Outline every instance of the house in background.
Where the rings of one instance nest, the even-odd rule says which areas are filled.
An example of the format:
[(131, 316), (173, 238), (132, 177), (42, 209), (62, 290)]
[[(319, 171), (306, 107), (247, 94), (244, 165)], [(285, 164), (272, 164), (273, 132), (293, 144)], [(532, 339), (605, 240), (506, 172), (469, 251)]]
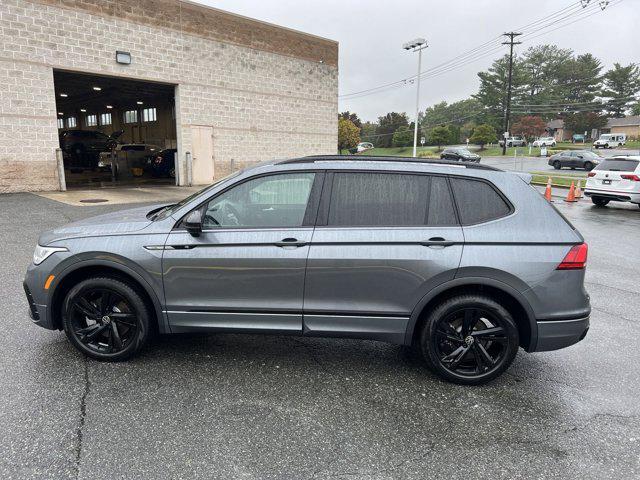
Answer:
[[(627, 138), (633, 140), (640, 139), (640, 115), (617, 118), (609, 118), (606, 125), (599, 131), (596, 137), (603, 133), (622, 133), (626, 134)], [(549, 136), (553, 136), (557, 142), (567, 141), (571, 141), (574, 132), (565, 128), (563, 119), (554, 119), (546, 123), (546, 130)], [(589, 133), (592, 137), (591, 132)]]

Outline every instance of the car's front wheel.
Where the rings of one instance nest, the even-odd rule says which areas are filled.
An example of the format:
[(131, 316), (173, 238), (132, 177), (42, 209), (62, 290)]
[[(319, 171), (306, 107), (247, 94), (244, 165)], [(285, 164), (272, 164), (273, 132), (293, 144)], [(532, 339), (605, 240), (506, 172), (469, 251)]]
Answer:
[(95, 359), (105, 361), (118, 361), (128, 359), (143, 347), (148, 340), (150, 331), (150, 316), (144, 301), (137, 291), (129, 284), (113, 278), (103, 277), (96, 277), (83, 280), (73, 287), (66, 296), (63, 306), (63, 328), (70, 342), (83, 353)]
[(561, 165), (560, 161), (556, 160), (553, 163), (553, 165), (554, 169), (558, 170), (561, 169)]
[(493, 299), (480, 295), (463, 295), (448, 299), (432, 310), (427, 317), (420, 335), (420, 345), (422, 354), (429, 368), (443, 378), (452, 382), (468, 385), (476, 385), (485, 383), (499, 376), (509, 367), (516, 355), (519, 347), (519, 336), (517, 327), (509, 312)]

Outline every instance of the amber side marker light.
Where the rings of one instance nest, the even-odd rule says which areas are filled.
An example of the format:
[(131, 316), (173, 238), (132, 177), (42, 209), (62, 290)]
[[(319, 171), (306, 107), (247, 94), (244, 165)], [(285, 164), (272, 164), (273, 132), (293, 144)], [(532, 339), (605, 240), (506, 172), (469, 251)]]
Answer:
[(44, 288), (46, 290), (48, 290), (51, 284), (55, 277), (54, 275), (50, 275), (47, 279), (45, 283)]
[(557, 266), (557, 270), (565, 270), (584, 269), (586, 265), (588, 251), (588, 247), (586, 243), (583, 243), (578, 245), (574, 245), (566, 255), (561, 263)]

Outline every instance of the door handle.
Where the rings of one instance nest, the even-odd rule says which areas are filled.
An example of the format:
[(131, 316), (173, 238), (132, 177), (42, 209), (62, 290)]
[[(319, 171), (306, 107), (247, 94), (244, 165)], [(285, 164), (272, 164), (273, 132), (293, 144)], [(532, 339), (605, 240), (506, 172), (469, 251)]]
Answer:
[(436, 246), (445, 247), (451, 246), (455, 244), (456, 243), (452, 241), (448, 241), (441, 237), (433, 237), (425, 241), (420, 242), (421, 245), (432, 247)]
[(299, 241), (295, 238), (286, 238), (278, 242), (275, 242), (274, 245), (280, 247), (299, 247), (307, 245), (308, 243), (303, 241)]

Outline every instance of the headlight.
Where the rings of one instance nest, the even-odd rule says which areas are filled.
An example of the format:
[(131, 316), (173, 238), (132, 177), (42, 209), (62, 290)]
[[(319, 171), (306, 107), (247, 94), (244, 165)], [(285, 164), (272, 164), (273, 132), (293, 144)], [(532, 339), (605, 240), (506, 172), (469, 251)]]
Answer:
[(64, 247), (45, 247), (37, 245), (34, 252), (33, 257), (33, 264), (37, 265), (41, 264), (44, 260), (54, 253), (57, 252), (64, 252), (69, 250)]

